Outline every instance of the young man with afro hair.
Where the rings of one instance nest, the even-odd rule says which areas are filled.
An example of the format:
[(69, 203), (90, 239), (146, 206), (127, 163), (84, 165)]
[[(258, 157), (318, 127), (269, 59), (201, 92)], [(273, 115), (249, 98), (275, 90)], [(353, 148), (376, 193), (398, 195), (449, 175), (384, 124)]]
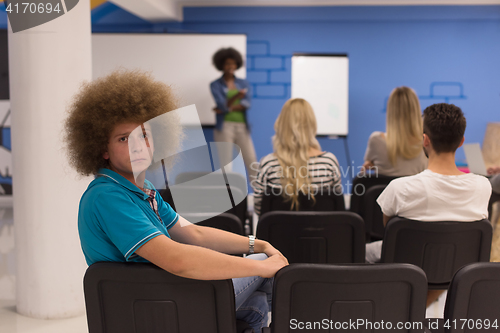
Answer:
[[(178, 214), (164, 201), (150, 182), (145, 179), (145, 172), (152, 161), (152, 152), (154, 148), (154, 131), (162, 131), (163, 139), (172, 146), (178, 146), (182, 131), (179, 123), (174, 116), (166, 128), (158, 129), (147, 123), (151, 119), (177, 109), (176, 99), (167, 85), (152, 79), (150, 75), (137, 71), (119, 70), (85, 85), (75, 97), (65, 124), (67, 146), (70, 163), (81, 175), (94, 175), (95, 177), (81, 199), (78, 218), (78, 225), (82, 249), (89, 265), (99, 261), (118, 262), (150, 262), (173, 274), (193, 279), (208, 280), (233, 278), (237, 318), (246, 321), (258, 332), (267, 324), (272, 284), (272, 278), (279, 269), (288, 264), (286, 258), (267, 242), (258, 240), (250, 247), (248, 238), (220, 230), (191, 224)], [(228, 255), (252, 252), (258, 253), (255, 260)]]

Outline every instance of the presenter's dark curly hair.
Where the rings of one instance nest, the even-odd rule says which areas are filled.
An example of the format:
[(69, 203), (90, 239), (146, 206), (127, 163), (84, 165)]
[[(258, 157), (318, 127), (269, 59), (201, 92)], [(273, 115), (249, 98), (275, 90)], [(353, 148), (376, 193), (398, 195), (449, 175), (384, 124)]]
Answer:
[[(109, 161), (103, 158), (103, 154), (106, 150), (111, 133), (116, 125), (126, 123), (143, 123), (167, 112), (177, 109), (177, 100), (174, 96), (170, 87), (161, 82), (153, 80), (150, 74), (136, 70), (128, 70), (120, 69), (107, 76), (88, 83), (83, 84), (68, 110), (68, 116), (65, 122), (65, 141), (70, 164), (82, 175), (96, 174), (100, 168), (106, 168)], [(157, 128), (156, 132), (162, 135), (161, 140), (176, 145), (182, 136), (180, 123), (173, 113), (170, 123), (162, 128)]]
[(442, 103), (434, 104), (426, 108), (423, 113), (423, 130), (425, 134), (429, 136), (433, 149), (437, 153), (455, 152), (459, 146), (464, 135), (466, 127), (466, 120), (462, 111), (460, 108), (452, 104)]
[(231, 48), (224, 48), (220, 49), (214, 54), (212, 59), (214, 65), (219, 71), (223, 71), (224, 64), (227, 58), (233, 59), (236, 63), (237, 67), (238, 70), (243, 64), (243, 60), (241, 55), (236, 49), (229, 47)]

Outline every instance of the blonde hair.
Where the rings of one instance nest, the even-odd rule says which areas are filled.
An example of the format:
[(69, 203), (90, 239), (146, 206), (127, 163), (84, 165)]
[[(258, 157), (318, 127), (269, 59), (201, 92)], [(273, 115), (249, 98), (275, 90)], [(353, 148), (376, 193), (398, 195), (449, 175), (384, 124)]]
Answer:
[(405, 86), (395, 88), (391, 93), (387, 105), (386, 130), (386, 140), (389, 160), (393, 166), (396, 164), (397, 157), (401, 156), (406, 159), (412, 159), (418, 156), (422, 151), (422, 140), (423, 128), (420, 104), (417, 96), (413, 89)]
[[(310, 190), (310, 186), (311, 182), (308, 176), (308, 170), (309, 150), (311, 147), (320, 150), (321, 148), (316, 138), (317, 125), (315, 116), (311, 105), (304, 99), (297, 98), (288, 100), (284, 105), (275, 123), (274, 129), (276, 133), (273, 137), (274, 154), (275, 154), (283, 171), (282, 176), (283, 196), (288, 200), (292, 201), (291, 209), (298, 210), (299, 206), (298, 196), (299, 192), (311, 195), (312, 199), (315, 200), (313, 195)], [(303, 168), (305, 168), (307, 176), (301, 175)], [(290, 196), (288, 192), (290, 187), (292, 190)]]

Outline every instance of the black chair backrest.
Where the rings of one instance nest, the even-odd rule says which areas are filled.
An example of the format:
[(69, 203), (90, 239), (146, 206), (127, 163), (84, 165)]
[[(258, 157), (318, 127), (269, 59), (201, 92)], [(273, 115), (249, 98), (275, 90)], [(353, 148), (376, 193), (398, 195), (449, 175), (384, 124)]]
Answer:
[(364, 214), (365, 228), (367, 236), (367, 240), (372, 241), (383, 239), (385, 228), (383, 224), (383, 214), (380, 207), (376, 201), (377, 199), (387, 186), (385, 185), (376, 185), (369, 188), (365, 194), (363, 202), (364, 202)]
[(266, 240), (283, 253), (290, 263), (365, 263), (364, 223), (359, 215), (349, 212), (285, 212), (277, 211), (267, 213), (262, 216), (257, 226), (257, 238)]
[[(451, 324), (448, 332), (482, 331), (478, 327), (478, 322), (482, 323), (482, 329), (486, 329), (486, 325), (490, 326), (488, 330), (498, 331), (500, 324), (500, 263), (474, 263), (461, 268), (454, 276), (449, 288), (447, 296), (444, 314), (445, 323), (448, 318)], [(456, 320), (457, 326), (453, 325), (453, 320)], [(492, 328), (496, 319), (496, 328)], [(467, 321), (464, 326), (465, 319)], [(485, 321), (488, 319), (489, 323)]]
[[(415, 332), (424, 332), (416, 323), (424, 322), (427, 284), (424, 272), (418, 267), (406, 264), (344, 265), (292, 264), (280, 270), (275, 276), (273, 298), (273, 322), (271, 328), (272, 332), (294, 332), (290, 328), (306, 323), (321, 323), (329, 326), (317, 326), (310, 330), (303, 329), (308, 332), (375, 332), (379, 330), (389, 333), (390, 329), (382, 329), (380, 325), (382, 321), (386, 324), (390, 323), (395, 330), (398, 322), (416, 325), (410, 329), (396, 331)], [(349, 326), (352, 322), (361, 324), (357, 327)], [(368, 322), (372, 323), (372, 327), (368, 326)], [(340, 327), (334, 324), (345, 326)]]
[(196, 220), (200, 222), (195, 223), (198, 225), (211, 227), (241, 235), (244, 235), (244, 229), (243, 224), (239, 218), (233, 214), (227, 213), (222, 213), (216, 216), (212, 216), (212, 214), (206, 213), (192, 213), (188, 214), (184, 214), (183, 216), (186, 220), (191, 221)]
[(202, 332), (236, 332), (235, 306), (232, 280), (206, 281), (193, 280), (173, 275), (151, 264), (107, 263), (95, 263), (88, 268), (84, 278), (85, 298), (89, 333), (152, 333), (177, 332), (181, 333)]
[(373, 174), (367, 174), (366, 176), (362, 177), (357, 176), (353, 181), (351, 193), (350, 206), (350, 211), (355, 212), (365, 219), (365, 199), (367, 191), (372, 187), (378, 185), (388, 185), (390, 182), (399, 177), (388, 176)]
[(463, 266), (475, 262), (489, 262), (492, 239), (492, 225), (487, 219), (473, 222), (423, 222), (397, 217), (390, 220), (386, 227), (382, 250), (382, 262), (409, 263), (416, 265), (422, 268), (426, 274), (430, 289), (446, 289), (456, 271)]
[[(310, 195), (299, 194), (299, 211), (345, 211), (345, 206), (344, 197), (340, 190), (330, 187), (318, 188), (317, 194), (313, 192), (315, 200), (312, 200)], [(282, 190), (278, 188), (269, 187), (265, 189), (264, 195), (262, 196), (261, 211), (261, 216), (266, 213), (273, 211), (291, 211), (291, 201), (287, 201), (282, 194)]]

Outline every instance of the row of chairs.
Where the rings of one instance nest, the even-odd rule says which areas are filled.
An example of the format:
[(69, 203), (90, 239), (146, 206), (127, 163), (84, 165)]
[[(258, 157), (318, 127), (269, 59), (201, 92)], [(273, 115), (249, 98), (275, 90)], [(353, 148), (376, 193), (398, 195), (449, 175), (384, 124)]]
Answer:
[[(420, 267), (425, 271), (431, 289), (445, 289), (457, 269), (469, 263), (489, 261), (493, 230), (490, 222), (486, 220), (471, 222), (426, 222), (414, 221), (402, 218), (394, 218), (387, 224), (382, 250), (382, 262), (391, 263), (410, 263)], [(365, 224), (360, 216), (351, 212), (298, 212), (276, 211), (264, 214), (257, 227), (257, 238), (266, 240), (283, 253), (291, 263), (321, 263), (328, 264), (351, 263), (365, 263)], [(198, 223), (202, 225), (211, 226), (239, 234), (243, 234), (243, 225), (237, 217), (226, 212), (218, 216)], [(189, 220), (190, 216), (184, 216)]]
[[(426, 324), (425, 311), (427, 287), (426, 275), (421, 269), (411, 264), (346, 265), (293, 264), (280, 270), (275, 277), (273, 295), (272, 325), (263, 332), (281, 333), (313, 327), (308, 332), (338, 331), (345, 330), (369, 331), (446, 332), (478, 331), (480, 320), (482, 328), (497, 331), (500, 324), (496, 321), (500, 307), (500, 263), (477, 263), (462, 267), (453, 277), (446, 301), (444, 318), (437, 327), (432, 319)], [(97, 263), (89, 266), (84, 279), (84, 285), (89, 333), (155, 333), (166, 332), (243, 333), (253, 332), (243, 323), (236, 324), (234, 296), (231, 280), (203, 281), (182, 278), (171, 274), (151, 264)], [(402, 322), (402, 330), (395, 326)], [(471, 320), (473, 329), (469, 329)], [(353, 322), (357, 325), (353, 330)]]
[[(196, 191), (196, 196), (199, 200), (190, 207), (190, 214), (209, 213), (216, 207), (220, 206), (219, 199), (225, 197), (230, 193), (233, 198), (243, 198), (247, 192), (247, 185), (246, 180), (241, 174), (228, 172), (222, 180), (222, 174), (202, 172), (184, 172), (175, 177), (176, 195), (183, 197), (193, 197), (192, 192)], [(387, 185), (394, 177), (378, 176), (380, 177), (356, 177), (353, 182), (351, 202), (351, 211), (361, 215), (368, 224), (366, 230), (371, 234), (382, 236), (379, 226), (382, 220), (381, 213), (376, 212), (378, 207), (375, 207), (375, 214), (371, 213), (377, 194), (368, 190), (372, 187), (378, 185)], [(345, 211), (345, 204), (343, 194), (332, 189), (325, 190), (319, 192), (314, 202), (307, 196), (299, 196), (301, 211)], [(261, 206), (261, 215), (271, 211), (282, 210), (290, 210), (290, 203), (285, 201), (279, 193), (274, 193), (274, 189), (270, 187), (265, 190)], [(252, 225), (252, 220), (247, 211), (247, 201), (243, 200), (239, 202), (235, 202), (235, 206), (226, 212), (236, 215), (243, 224), (248, 220)], [(168, 188), (159, 192), (164, 199), (175, 209), (175, 204), (171, 192)], [(371, 224), (377, 227), (372, 233)]]
[[(425, 271), (431, 289), (446, 289), (454, 273), (461, 267), (469, 263), (489, 261), (493, 230), (490, 222), (486, 220), (471, 222), (421, 222), (398, 217), (390, 220), (386, 228), (382, 250), (382, 263), (410, 263), (420, 267)], [(365, 263), (365, 253), (364, 224), (360, 216), (351, 212), (269, 212), (262, 217), (257, 228), (257, 238), (268, 241), (285, 255), (290, 263), (324, 263), (328, 264), (351, 263)]]
[[(193, 197), (189, 194), (196, 190), (196, 198), (203, 198), (189, 208), (193, 211), (184, 215), (209, 214), (217, 205), (213, 201), (230, 193), (233, 198), (243, 198), (247, 190), (246, 180), (242, 175), (235, 173), (226, 173), (227, 185), (221, 186), (221, 179), (222, 175), (218, 174), (198, 172), (186, 172), (179, 174), (176, 178), (176, 193), (184, 197)], [(384, 231), (382, 212), (375, 201), (389, 183), (397, 177), (391, 177), (380, 175), (376, 176), (369, 174), (363, 177), (356, 177), (353, 181), (351, 190), (350, 211), (359, 214), (363, 219), (365, 226), (366, 242), (383, 239)], [(324, 189), (315, 196), (315, 201), (310, 200), (308, 196), (299, 196), (300, 211), (345, 211), (344, 195), (331, 189)], [(272, 211), (290, 211), (290, 202), (284, 200), (280, 193), (274, 193), (273, 189), (270, 187), (265, 190), (261, 205), (261, 216)], [(247, 211), (247, 201), (243, 200), (226, 212), (237, 216), (243, 225), (243, 233), (248, 234), (249, 230), (253, 230), (252, 220)], [(166, 189), (160, 192), (164, 199), (175, 209), (175, 205), (170, 190)], [(500, 194), (493, 193), (488, 206), (490, 216), (493, 203), (500, 200)], [(189, 185), (192, 180), (199, 179), (203, 176), (205, 186), (197, 186)], [(246, 220), (250, 222), (248, 228), (244, 228)], [(215, 218), (207, 223), (217, 223)]]

